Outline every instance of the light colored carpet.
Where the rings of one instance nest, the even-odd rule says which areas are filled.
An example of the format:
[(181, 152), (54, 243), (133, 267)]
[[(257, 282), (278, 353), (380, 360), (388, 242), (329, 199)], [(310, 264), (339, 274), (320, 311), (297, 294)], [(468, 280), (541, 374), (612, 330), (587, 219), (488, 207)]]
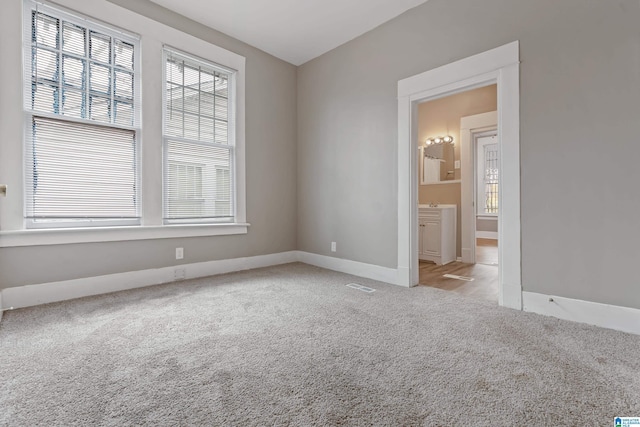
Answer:
[[(286, 425), (565, 426), (609, 426), (615, 416), (640, 416), (640, 336), (513, 311), (427, 287), (407, 289), (300, 264), (286, 265), (170, 284), (7, 312), (0, 326), (0, 425)], [(355, 281), (377, 290), (370, 295), (344, 286)]]

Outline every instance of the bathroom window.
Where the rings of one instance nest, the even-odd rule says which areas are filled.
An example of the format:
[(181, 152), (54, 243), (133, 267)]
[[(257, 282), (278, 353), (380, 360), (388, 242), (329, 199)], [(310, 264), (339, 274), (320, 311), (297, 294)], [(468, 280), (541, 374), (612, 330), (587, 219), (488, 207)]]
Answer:
[(499, 207), (499, 163), (497, 137), (496, 135), (476, 137), (477, 145), (477, 201), (477, 214), (483, 216), (497, 216)]

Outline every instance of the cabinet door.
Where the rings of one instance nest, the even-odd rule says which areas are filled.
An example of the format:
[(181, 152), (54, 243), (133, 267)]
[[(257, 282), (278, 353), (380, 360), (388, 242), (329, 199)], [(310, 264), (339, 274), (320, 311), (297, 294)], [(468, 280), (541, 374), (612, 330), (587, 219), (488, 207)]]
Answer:
[(427, 220), (423, 228), (423, 247), (424, 253), (431, 255), (435, 255), (439, 256), (441, 249), (441, 230), (440, 221)]

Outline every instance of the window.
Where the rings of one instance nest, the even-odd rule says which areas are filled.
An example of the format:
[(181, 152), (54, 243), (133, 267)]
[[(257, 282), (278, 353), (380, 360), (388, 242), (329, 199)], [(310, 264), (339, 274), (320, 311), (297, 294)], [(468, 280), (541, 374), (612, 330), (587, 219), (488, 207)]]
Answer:
[[(0, 29), (0, 43), (5, 60), (23, 67), (3, 67), (5, 81), (23, 83), (17, 88), (1, 92), (0, 101), (9, 110), (2, 122), (3, 136), (0, 174), (11, 190), (0, 202), (0, 247), (245, 234), (250, 226), (246, 222), (245, 129), (245, 57), (110, 3), (64, 0), (51, 4), (37, 0), (8, 1), (4, 17), (22, 17), (21, 26), (4, 25)], [(167, 101), (167, 86), (174, 89)], [(110, 23), (128, 26), (120, 29)], [(16, 111), (9, 106), (24, 107)]]
[(495, 134), (486, 136), (479, 136), (476, 138), (477, 144), (477, 166), (478, 174), (477, 197), (478, 215), (496, 216), (498, 213), (498, 204), (499, 170), (498, 155), (497, 136)]
[(140, 223), (140, 208), (138, 151), (139, 95), (137, 72), (138, 41), (135, 37), (59, 10), (28, 1), (25, 5), (25, 62), (24, 94), (26, 123), (25, 142), (25, 215), (28, 227), (82, 226), (97, 225), (131, 225)]
[(234, 75), (233, 71), (170, 49), (165, 49), (165, 82), (163, 134), (165, 167), (164, 188), (164, 221), (170, 223), (231, 222), (234, 218), (232, 170), (235, 162), (233, 118), (234, 93), (233, 89)]

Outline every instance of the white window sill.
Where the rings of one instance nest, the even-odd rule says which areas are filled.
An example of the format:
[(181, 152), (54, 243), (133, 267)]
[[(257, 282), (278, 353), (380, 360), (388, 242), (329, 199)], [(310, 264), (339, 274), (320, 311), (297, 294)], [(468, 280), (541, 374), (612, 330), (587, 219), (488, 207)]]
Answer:
[(477, 219), (486, 220), (497, 220), (498, 218), (498, 214), (478, 214), (477, 217)]
[(11, 247), (66, 244), (138, 240), (172, 238), (201, 237), (224, 235), (246, 234), (250, 223), (228, 223), (226, 224), (214, 224), (147, 226), (75, 228), (53, 229), (36, 229), (0, 232), (0, 247)]

